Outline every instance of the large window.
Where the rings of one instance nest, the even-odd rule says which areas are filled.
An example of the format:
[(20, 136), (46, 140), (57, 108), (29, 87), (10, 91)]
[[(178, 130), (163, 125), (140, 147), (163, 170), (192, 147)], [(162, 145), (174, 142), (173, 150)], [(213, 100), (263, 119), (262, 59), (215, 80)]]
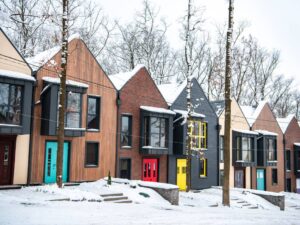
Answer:
[(207, 159), (203, 158), (204, 159), (200, 159), (200, 177), (207, 177)]
[(121, 147), (131, 147), (132, 143), (132, 116), (128, 115), (122, 115), (121, 120)]
[(196, 149), (194, 150), (201, 149), (206, 149), (207, 147), (207, 124), (206, 122), (198, 121), (192, 121), (191, 131), (192, 145), (192, 149)]
[(10, 124), (19, 125), (21, 124), (22, 104), (22, 87), (20, 86), (2, 83), (0, 83), (0, 123), (3, 124)]
[(87, 142), (86, 145), (85, 162), (85, 166), (88, 167), (97, 167), (99, 162), (99, 143), (91, 142)]
[(243, 137), (237, 136), (236, 139), (236, 159), (239, 160), (247, 162), (251, 162), (253, 161), (254, 143), (254, 138), (252, 137)]
[(267, 161), (275, 161), (277, 160), (276, 151), (276, 140), (274, 139), (266, 139), (267, 143)]
[(290, 150), (286, 150), (286, 170), (291, 170), (291, 154)]
[[(81, 108), (82, 102), (81, 104), (82, 98), (81, 93), (67, 92), (66, 99), (65, 121), (65, 127), (70, 128), (80, 128), (81, 126), (81, 117), (82, 111), (81, 113)], [(57, 121), (59, 121), (59, 112), (58, 110), (57, 117)], [(58, 105), (60, 105), (59, 100), (59, 94), (58, 97)], [(58, 109), (59, 111), (59, 106)]]
[(145, 128), (145, 133), (144, 131), (145, 137), (145, 142), (146, 146), (149, 146), (161, 148), (167, 148), (168, 146), (168, 134), (167, 130), (168, 124), (168, 119), (164, 118), (156, 117), (145, 117), (145, 122), (144, 120)]
[(88, 96), (88, 104), (87, 121), (87, 129), (92, 129), (99, 130), (100, 128), (100, 97)]
[(220, 148), (220, 162), (223, 162), (224, 160), (224, 136), (220, 136), (220, 144), (219, 142)]

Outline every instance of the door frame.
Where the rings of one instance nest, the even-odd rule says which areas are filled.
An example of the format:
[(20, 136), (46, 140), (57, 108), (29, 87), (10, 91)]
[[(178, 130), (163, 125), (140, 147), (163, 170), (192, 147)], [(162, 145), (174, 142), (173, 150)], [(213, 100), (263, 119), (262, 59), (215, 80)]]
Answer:
[(141, 179), (143, 182), (143, 176), (144, 178), (143, 174), (144, 166), (144, 159), (157, 159), (157, 181), (155, 182), (159, 182), (160, 178), (159, 180), (160, 174), (160, 164), (159, 166), (160, 162), (160, 158), (156, 156), (153, 157), (149, 156), (150, 157), (145, 156), (143, 158), (142, 156), (141, 165)]
[(256, 168), (256, 190), (258, 190), (257, 177), (257, 170), (263, 170), (264, 174), (264, 190), (266, 191), (267, 190), (266, 183), (266, 168)]
[[(70, 161), (71, 157), (71, 141), (69, 140), (64, 140), (68, 145), (68, 157), (67, 161), (68, 159), (67, 175), (67, 182), (69, 182), (70, 175), (70, 171), (71, 165), (70, 166), (71, 160)], [(56, 142), (56, 143), (59, 141), (51, 139), (46, 139), (44, 143), (44, 151), (43, 149), (44, 156), (43, 173), (43, 183), (45, 183), (45, 171), (46, 157), (47, 157), (45, 153), (46, 153), (46, 150), (47, 142)], [(57, 150), (58, 152), (58, 149)]]
[[(15, 163), (16, 147), (16, 140), (17, 136), (15, 135), (10, 135), (12, 136), (6, 135), (0, 135), (0, 142), (7, 143), (7, 142), (11, 142), (12, 150), (11, 170), (11, 174), (10, 178), (9, 183), (8, 185), (12, 185), (13, 184), (15, 168)], [(2, 138), (5, 141), (1, 141)]]
[(242, 171), (243, 171), (243, 187), (241, 188), (245, 188), (246, 186), (245, 170), (245, 168), (241, 167), (234, 167), (234, 187), (236, 187), (236, 181), (235, 177), (236, 173), (237, 170)]

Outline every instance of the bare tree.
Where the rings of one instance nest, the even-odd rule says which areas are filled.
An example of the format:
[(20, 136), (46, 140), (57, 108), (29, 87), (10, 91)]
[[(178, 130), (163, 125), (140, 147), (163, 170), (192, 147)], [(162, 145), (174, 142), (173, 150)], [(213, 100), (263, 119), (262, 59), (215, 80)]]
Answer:
[(231, 82), (232, 64), (231, 59), (232, 61), (232, 54), (231, 50), (232, 44), (233, 22), (233, 13), (234, 9), (233, 4), (233, 0), (229, 0), (229, 4), (228, 27), (227, 33), (226, 50), (226, 58), (225, 81), (225, 126), (224, 131), (225, 129), (224, 136), (224, 173), (223, 196), (223, 205), (230, 206), (230, 192), (229, 188), (230, 172), (230, 154), (231, 132)]

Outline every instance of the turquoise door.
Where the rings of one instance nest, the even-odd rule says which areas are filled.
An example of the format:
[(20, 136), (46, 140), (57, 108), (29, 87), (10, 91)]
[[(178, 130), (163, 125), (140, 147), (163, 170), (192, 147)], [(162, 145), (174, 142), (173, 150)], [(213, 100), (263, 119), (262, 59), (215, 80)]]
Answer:
[[(44, 181), (46, 183), (55, 183), (56, 181), (56, 172), (57, 152), (57, 142), (46, 142), (45, 161), (45, 167), (44, 172), (45, 170)], [(69, 150), (69, 146), (67, 142), (64, 143), (63, 163), (63, 182), (66, 182), (68, 179), (68, 160)]]
[(257, 169), (257, 190), (265, 190), (265, 170), (263, 169)]

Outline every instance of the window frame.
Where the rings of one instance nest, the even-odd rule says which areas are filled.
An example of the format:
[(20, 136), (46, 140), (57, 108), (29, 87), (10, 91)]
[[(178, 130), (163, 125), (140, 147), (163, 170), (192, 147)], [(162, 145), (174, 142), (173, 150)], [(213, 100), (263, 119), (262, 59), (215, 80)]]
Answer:
[[(278, 169), (276, 168), (272, 168), (272, 185), (278, 185)], [(275, 172), (276, 170), (276, 173)], [(276, 175), (276, 178), (275, 176)]]
[[(192, 126), (190, 126), (190, 132), (192, 140), (194, 140), (196, 141), (192, 143), (195, 145), (190, 147), (194, 150), (207, 150), (207, 132), (208, 134), (207, 125), (208, 123), (205, 121), (200, 120), (192, 119), (191, 124), (192, 122)], [(193, 134), (196, 129), (194, 129), (195, 125), (196, 123), (198, 126), (198, 132), (194, 134)], [(197, 143), (198, 145), (200, 147), (197, 147)], [(204, 144), (204, 146), (201, 145)]]
[[(88, 141), (86, 142), (85, 151), (84, 166), (86, 168), (98, 168), (100, 163), (100, 143), (95, 141)], [(87, 161), (87, 157), (88, 145), (91, 144), (97, 145), (97, 164), (88, 164)]]
[[(255, 148), (255, 138), (251, 136), (238, 134), (240, 135), (235, 135), (235, 144), (234, 148), (236, 153), (236, 161), (241, 161), (245, 162), (250, 163), (254, 162), (255, 158), (254, 154)], [(242, 144), (245, 143), (246, 143), (246, 147)], [(245, 141), (247, 142), (244, 142)]]
[[(199, 169), (199, 174), (200, 178), (205, 178), (209, 177), (207, 175), (207, 158), (200, 158)], [(203, 165), (203, 172), (202, 169), (202, 163)]]
[[(266, 156), (267, 160), (268, 163), (268, 161), (270, 162), (275, 161), (276, 163), (277, 159), (277, 139), (275, 138), (268, 138), (267, 136), (266, 141), (266, 142), (267, 158)], [(270, 153), (272, 153), (272, 151), (270, 151), (270, 141), (272, 141), (274, 146), (272, 147), (274, 147), (273, 150), (273, 158), (270, 158)]]
[[(151, 146), (152, 148), (163, 149), (168, 149), (169, 147), (169, 118), (162, 117), (156, 116), (144, 116), (144, 140), (145, 140), (143, 148), (145, 146)], [(159, 133), (153, 132), (151, 132), (151, 120), (152, 118), (159, 119)], [(159, 140), (159, 146), (152, 146), (151, 143), (152, 140), (151, 139), (152, 134), (158, 134)], [(162, 144), (162, 125), (161, 121), (164, 120), (165, 126), (165, 137), (164, 146), (160, 145)]]
[[(87, 95), (87, 103), (86, 120), (86, 130), (89, 132), (99, 132), (101, 129), (101, 97), (99, 96), (91, 95)], [(89, 128), (88, 125), (88, 119), (89, 115), (96, 115), (98, 120), (98, 128)], [(96, 99), (96, 113), (94, 114), (89, 114), (89, 98)]]
[(290, 149), (286, 149), (286, 171), (289, 171), (287, 172), (291, 171), (291, 153)]
[(24, 95), (24, 86), (22, 85), (9, 83), (3, 82), (1, 80), (0, 84), (8, 85), (7, 101), (6, 107), (8, 108), (7, 113), (9, 113), (10, 109), (14, 107), (15, 106), (11, 104), (11, 94), (12, 86), (14, 86), (16, 90), (19, 86), (21, 94), (20, 97), (20, 103), (19, 107), (20, 109), (19, 122), (17, 123), (7, 123), (7, 117), (6, 115), (6, 119), (5, 123), (1, 123), (1, 124), (6, 125), (11, 125), (22, 126), (23, 118), (23, 113)]
[[(124, 149), (128, 149), (132, 148), (132, 122), (133, 124), (132, 115), (130, 114), (121, 114), (120, 123), (121, 121), (120, 132), (120, 147)], [(123, 117), (127, 117), (128, 119), (128, 145), (122, 145), (122, 137), (123, 133), (124, 133), (126, 132), (122, 131), (123, 126), (123, 122), (122, 121)]]
[(224, 161), (224, 135), (220, 135), (219, 144), (220, 155), (219, 156), (219, 160), (222, 164)]

